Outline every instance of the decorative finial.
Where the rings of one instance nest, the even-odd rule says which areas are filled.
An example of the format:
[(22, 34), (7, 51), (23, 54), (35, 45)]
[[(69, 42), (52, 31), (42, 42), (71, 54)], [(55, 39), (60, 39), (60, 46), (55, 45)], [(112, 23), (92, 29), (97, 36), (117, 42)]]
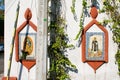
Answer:
[(97, 8), (94, 6), (92, 6), (91, 9), (90, 14), (93, 19), (97, 19), (96, 18), (98, 14)]
[(32, 18), (32, 14), (30, 9), (28, 7), (27, 9), (24, 16), (26, 17), (24, 18), (28, 21)]

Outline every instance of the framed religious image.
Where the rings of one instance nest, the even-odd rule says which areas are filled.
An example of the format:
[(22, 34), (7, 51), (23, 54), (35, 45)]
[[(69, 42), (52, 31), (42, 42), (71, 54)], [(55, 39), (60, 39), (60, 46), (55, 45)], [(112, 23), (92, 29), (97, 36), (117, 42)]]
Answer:
[(86, 60), (90, 61), (88, 60), (96, 60), (94, 61), (98, 60), (96, 61), (103, 60), (104, 60), (105, 55), (105, 51), (103, 50), (105, 50), (104, 43), (105, 45), (104, 34), (103, 32), (86, 32), (86, 52), (85, 50), (86, 54), (85, 52), (86, 56), (85, 54)]
[(24, 33), (20, 33), (19, 36), (19, 59), (23, 59), (28, 60), (35, 59), (36, 47), (36, 33), (30, 33), (26, 34)]
[(81, 47), (82, 55), (82, 62), (86, 63), (91, 66), (94, 70), (95, 74), (96, 72), (96, 71), (99, 67), (105, 63), (109, 62), (108, 61), (108, 46), (109, 48), (108, 43), (109, 39), (108, 36), (108, 32), (106, 28), (100, 24), (99, 25), (99, 21), (96, 20), (96, 18), (98, 14), (97, 8), (94, 6), (93, 6), (90, 11), (90, 14), (93, 19), (84, 27), (82, 34), (82, 43)]

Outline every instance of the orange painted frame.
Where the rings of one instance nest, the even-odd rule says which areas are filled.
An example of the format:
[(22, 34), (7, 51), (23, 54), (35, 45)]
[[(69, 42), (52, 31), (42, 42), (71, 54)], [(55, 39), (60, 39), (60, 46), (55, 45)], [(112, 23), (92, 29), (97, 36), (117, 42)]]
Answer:
[(37, 32), (37, 28), (36, 25), (35, 25), (30, 21), (25, 21), (16, 31), (16, 37), (15, 42), (15, 46), (16, 50), (15, 48), (16, 52), (16, 60), (18, 63), (19, 59), (19, 34), (22, 29), (28, 24)]
[[(17, 78), (15, 77), (9, 77), (9, 80), (17, 80)], [(3, 77), (2, 80), (7, 80), (7, 77)]]
[(108, 31), (103, 27), (105, 26), (100, 25), (94, 18), (88, 25), (87, 24), (83, 30), (82, 41), (82, 60), (83, 62), (87, 62), (92, 61), (90, 60), (86, 60), (86, 56), (85, 58), (86, 54), (86, 34), (87, 30), (95, 24), (96, 24), (98, 28), (102, 30), (104, 32), (105, 40), (105, 45), (104, 46), (105, 50), (104, 51), (105, 54), (104, 57), (105, 55), (104, 60), (92, 60), (93, 62), (96, 61), (95, 62), (99, 61), (100, 63), (100, 61), (104, 62), (108, 62)]
[(35, 59), (31, 60), (26, 60), (24, 59), (20, 60), (19, 57), (19, 33), (25, 28), (27, 24), (31, 25), (29, 26), (33, 28), (33, 30), (37, 32), (37, 26), (30, 21), (31, 17), (32, 19), (32, 14), (30, 9), (28, 7), (25, 13), (25, 17), (26, 21), (16, 30), (15, 45), (16, 59), (17, 63), (19, 60), (28, 70), (29, 72), (30, 68), (31, 68), (36, 64), (36, 60)]

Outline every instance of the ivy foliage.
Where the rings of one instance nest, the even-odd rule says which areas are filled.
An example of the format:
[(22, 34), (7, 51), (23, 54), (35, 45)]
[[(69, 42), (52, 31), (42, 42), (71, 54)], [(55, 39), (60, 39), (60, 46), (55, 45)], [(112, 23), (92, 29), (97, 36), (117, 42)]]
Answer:
[(76, 71), (76, 66), (72, 64), (68, 58), (65, 54), (65, 52), (68, 50), (66, 49), (70, 47), (73, 45), (69, 45), (67, 44), (68, 40), (68, 37), (66, 33), (65, 32), (65, 26), (66, 26), (64, 18), (62, 17), (61, 16), (60, 11), (61, 13), (60, 9), (61, 5), (59, 4), (61, 4), (61, 0), (51, 0), (51, 4), (50, 8), (51, 7), (50, 17), (51, 21), (50, 19), (50, 24), (48, 29), (49, 29), (48, 33), (50, 34), (50, 44), (48, 46), (48, 53), (50, 60), (50, 68), (49, 73), (50, 75), (48, 80), (63, 80), (70, 79), (70, 77), (68, 73), (71, 69), (71, 71)]
[(72, 0), (72, 6), (70, 7), (71, 9), (72, 14), (73, 12), (74, 19), (75, 21), (79, 21), (77, 19), (76, 11), (75, 9), (76, 7), (75, 6), (76, 0)]
[(75, 40), (76, 40), (80, 37), (81, 37), (83, 29), (84, 23), (85, 14), (84, 16), (85, 13), (84, 12), (87, 7), (87, 1), (86, 0), (82, 0), (82, 6), (83, 4), (82, 12), (80, 18), (79, 28), (80, 27), (78, 34), (76, 36)]
[(71, 11), (74, 15), (75, 11), (75, 4), (76, 0), (72, 0), (72, 6), (70, 7), (71, 9)]
[(83, 8), (86, 8), (87, 6), (87, 1), (85, 0), (82, 1)]
[[(71, 69), (75, 70), (76, 68), (76, 66), (72, 64), (68, 58), (66, 57), (64, 53), (66, 52), (66, 48), (70, 47), (69, 46), (67, 43), (67, 34), (65, 34), (64, 29), (65, 28), (60, 25), (60, 22), (62, 25), (63, 21), (62, 19), (59, 23), (58, 20), (54, 21), (56, 22), (51, 22), (50, 27), (49, 25), (50, 29), (50, 31), (51, 29), (54, 34), (55, 32), (54, 38), (53, 38), (53, 34), (51, 38), (53, 39), (50, 40), (52, 40), (50, 45), (49, 46), (48, 50), (50, 59), (51, 59), (50, 62), (51, 67), (50, 65), (50, 72), (49, 70), (50, 74), (50, 78), (53, 80), (53, 79), (58, 80), (64, 80), (68, 78), (70, 78), (70, 76), (68, 74), (69, 69)], [(54, 29), (54, 32), (53, 31)]]
[(109, 23), (111, 23), (110, 28), (112, 30), (113, 36), (113, 41), (117, 44), (118, 48), (115, 56), (116, 62), (118, 64), (119, 76), (120, 74), (120, 13), (119, 8), (120, 10), (119, 4), (120, 6), (120, 0), (104, 0), (103, 4), (104, 6), (102, 10), (99, 12), (103, 12), (107, 14), (109, 18), (110, 19), (106, 19), (103, 21), (103, 25), (104, 23), (105, 25)]

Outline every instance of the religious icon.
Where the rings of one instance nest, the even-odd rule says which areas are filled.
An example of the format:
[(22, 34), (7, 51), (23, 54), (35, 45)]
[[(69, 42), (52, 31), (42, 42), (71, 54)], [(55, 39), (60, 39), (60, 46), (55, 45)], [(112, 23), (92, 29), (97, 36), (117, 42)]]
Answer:
[(20, 58), (23, 59), (34, 59), (35, 55), (35, 50), (36, 52), (35, 47), (35, 34), (31, 34), (29, 33), (26, 37), (26, 34), (21, 33), (20, 36), (20, 40), (19, 40), (21, 45), (20, 46), (20, 51), (19, 49), (20, 54)]
[(87, 32), (86, 35), (86, 43), (87, 41), (86, 46), (86, 59), (89, 60), (103, 60), (104, 58), (104, 54), (103, 56), (104, 52), (104, 35), (103, 34), (105, 33), (99, 32)]
[(22, 53), (22, 58), (25, 59), (27, 55), (31, 55), (33, 50), (33, 42), (31, 38), (32, 37), (26, 36), (24, 40)]
[[(83, 31), (82, 40), (82, 61), (85, 63), (86, 62), (93, 68), (95, 73), (96, 73), (96, 71), (99, 67), (105, 63), (109, 62), (108, 61), (108, 32), (105, 27), (100, 24), (99, 23), (96, 19), (96, 18), (98, 14), (98, 12), (96, 6), (92, 6), (90, 12), (90, 16), (91, 14), (92, 20), (84, 27)], [(96, 25), (96, 27), (93, 26)], [(91, 29), (92, 28), (94, 29)]]
[(31, 22), (33, 21), (30, 21), (32, 17), (32, 13), (30, 9), (28, 7), (26, 11), (25, 12), (25, 16), (24, 14), (25, 20), (21, 25), (20, 25), (16, 31), (15, 42), (15, 49), (16, 57), (15, 57), (17, 62), (19, 62), (23, 65), (28, 69), (28, 72), (36, 63), (35, 57), (36, 49), (36, 38), (37, 26), (33, 23)]

